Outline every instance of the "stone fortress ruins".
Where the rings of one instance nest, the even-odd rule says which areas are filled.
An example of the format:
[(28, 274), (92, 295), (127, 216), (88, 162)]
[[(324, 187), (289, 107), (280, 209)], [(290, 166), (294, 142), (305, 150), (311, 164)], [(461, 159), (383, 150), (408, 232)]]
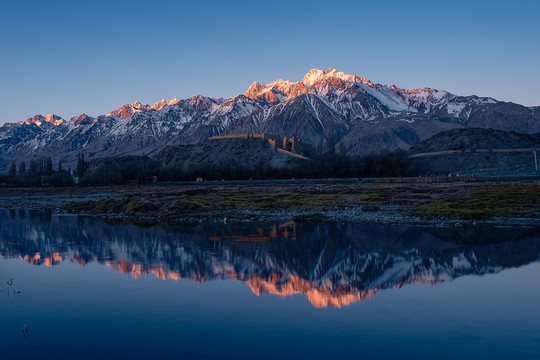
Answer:
[(314, 154), (314, 150), (312, 146), (306, 143), (302, 142), (298, 136), (290, 137), (267, 134), (236, 134), (234, 135), (223, 135), (210, 137), (208, 140), (235, 139), (260, 139), (263, 141), (267, 142), (277, 151), (296, 157), (303, 159), (308, 159), (308, 157)]

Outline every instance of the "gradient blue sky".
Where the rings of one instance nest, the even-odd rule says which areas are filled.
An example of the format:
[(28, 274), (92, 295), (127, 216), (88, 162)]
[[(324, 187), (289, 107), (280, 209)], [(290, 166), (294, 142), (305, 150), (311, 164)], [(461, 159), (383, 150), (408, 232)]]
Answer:
[(190, 1), (52, 1), (3, 1), (0, 13), (0, 123), (20, 121), (36, 114), (56, 113), (67, 119), (82, 112), (96, 116), (137, 100), (151, 104), (161, 99), (186, 98), (197, 94), (227, 97), (242, 93), (254, 81), (265, 83), (281, 78), (298, 82), (310, 68), (332, 68), (366, 77), (376, 83), (394, 84), (402, 88), (434, 87), (460, 95), (474, 94), (527, 105), (540, 105), (540, 44), (540, 1), (515, 0), (511, 1), (384, 1)]

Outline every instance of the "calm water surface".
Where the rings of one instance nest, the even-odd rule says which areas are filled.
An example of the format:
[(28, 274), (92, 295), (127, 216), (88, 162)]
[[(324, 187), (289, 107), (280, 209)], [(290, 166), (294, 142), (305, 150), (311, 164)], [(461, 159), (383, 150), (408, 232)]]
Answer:
[(199, 358), (268, 359), (403, 358), (430, 359), (540, 359), (540, 231), (536, 228), (493, 227), (484, 225), (443, 228), (396, 226), (365, 223), (322, 224), (284, 223), (231, 224), (187, 226), (142, 226), (109, 224), (91, 218), (52, 215), (46, 212), (0, 210), (0, 359), (93, 358)]

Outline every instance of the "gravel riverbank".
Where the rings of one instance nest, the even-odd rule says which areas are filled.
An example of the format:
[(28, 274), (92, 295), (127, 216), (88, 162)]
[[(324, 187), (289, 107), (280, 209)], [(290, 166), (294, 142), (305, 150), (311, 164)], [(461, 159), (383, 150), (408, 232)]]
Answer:
[[(486, 222), (532, 226), (540, 226), (540, 200), (534, 197), (540, 185), (536, 182), (417, 184), (318, 184), (244, 185), (198, 185), (75, 187), (61, 188), (0, 188), (0, 208), (14, 209), (47, 210), (56, 213), (89, 214), (109, 221), (162, 223), (238, 222), (280, 220), (343, 222), (341, 221), (362, 221), (427, 225), (459, 226), (463, 223)], [(468, 201), (483, 191), (497, 192), (501, 189), (506, 192), (519, 191), (526, 195), (511, 203), (512, 212), (491, 216), (448, 216), (444, 214), (422, 213), (424, 209), (440, 203), (445, 204), (449, 201), (461, 202)], [(501, 204), (506, 204), (507, 200), (501, 198)]]

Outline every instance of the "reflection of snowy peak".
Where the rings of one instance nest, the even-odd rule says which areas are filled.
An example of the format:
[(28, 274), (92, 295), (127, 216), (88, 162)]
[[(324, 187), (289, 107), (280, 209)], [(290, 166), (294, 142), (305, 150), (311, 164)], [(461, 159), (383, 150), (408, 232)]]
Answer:
[[(270, 293), (281, 296), (304, 294), (313, 305), (319, 307), (330, 306), (339, 307), (371, 297), (379, 290), (400, 287), (409, 283), (435, 284), (469, 274), (479, 275), (496, 272), (508, 267), (526, 264), (538, 259), (540, 251), (536, 230), (522, 229), (501, 232), (501, 239), (515, 240), (496, 244), (463, 245), (440, 240), (451, 235), (448, 230), (440, 237), (420, 229), (376, 224), (270, 224), (265, 228), (255, 224), (205, 225), (169, 228), (157, 227), (143, 229), (132, 226), (111, 226), (89, 218), (82, 222), (73, 217), (26, 216), (24, 221), (15, 211), (10, 215), (6, 212), (0, 219), (0, 256), (21, 258), (35, 264), (53, 265), (65, 259), (81, 264), (96, 261), (135, 277), (150, 274), (169, 279), (189, 278), (199, 282), (228, 279), (245, 282), (255, 294)], [(464, 234), (454, 234), (463, 240), (468, 238)]]
[(279, 79), (265, 85), (254, 82), (243, 94), (227, 99), (198, 96), (183, 100), (162, 100), (150, 106), (137, 101), (95, 118), (81, 115), (67, 122), (55, 115), (42, 116), (38, 115), (23, 122), (6, 124), (0, 128), (0, 165), (5, 166), (10, 161), (42, 155), (53, 155), (67, 162), (74, 161), (78, 152), (83, 151), (92, 157), (100, 157), (130, 154), (152, 153), (164, 145), (198, 143), (213, 135), (241, 133), (269, 133), (285, 136), (298, 136), (310, 143), (325, 142), (331, 135), (352, 154), (386, 149), (407, 148), (441, 131), (462, 127), (480, 127), (531, 133), (540, 132), (540, 112), (520, 105), (474, 96), (457, 96), (444, 91), (427, 88), (406, 90), (393, 86), (376, 84), (365, 78), (333, 70), (311, 69), (300, 82)]

